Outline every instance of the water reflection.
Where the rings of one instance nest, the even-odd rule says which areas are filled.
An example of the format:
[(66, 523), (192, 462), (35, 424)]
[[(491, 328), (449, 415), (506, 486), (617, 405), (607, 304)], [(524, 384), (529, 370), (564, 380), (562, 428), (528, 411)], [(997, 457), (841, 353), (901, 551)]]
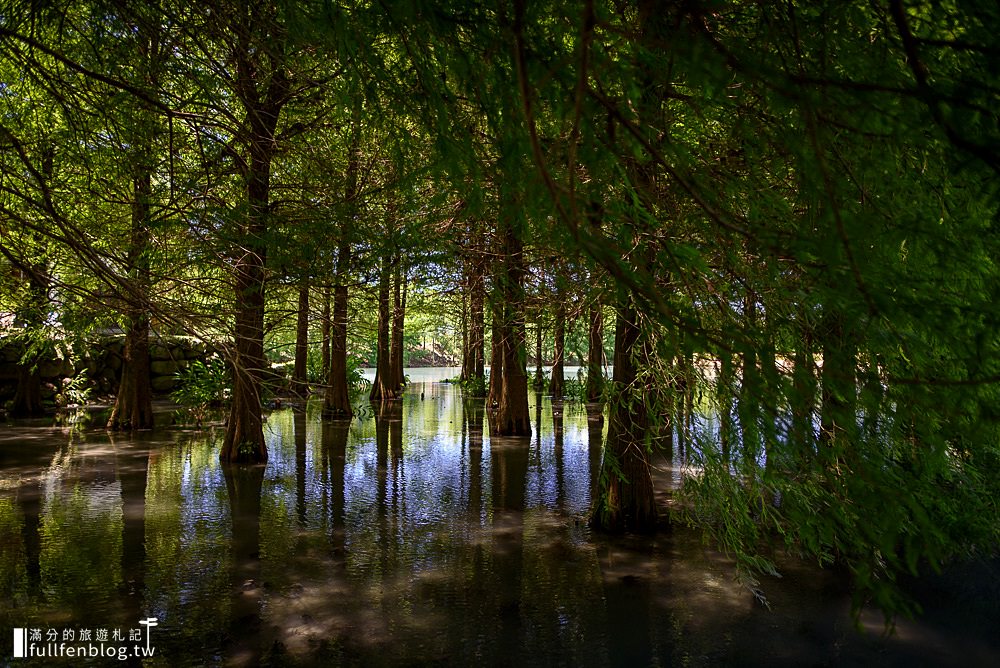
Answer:
[[(896, 640), (855, 634), (847, 612), (848, 596), (832, 575), (792, 562), (785, 582), (765, 582), (776, 611), (764, 611), (731, 579), (731, 562), (705, 551), (698, 536), (678, 528), (669, 536), (609, 538), (591, 535), (585, 524), (606, 428), (599, 408), (534, 396), (531, 438), (490, 438), (482, 400), (463, 399), (454, 387), (417, 378), (404, 399), (375, 406), (359, 420), (323, 421), (318, 403), (275, 411), (266, 423), (270, 460), (265, 467), (222, 467), (217, 460), (218, 434), (169, 432), (122, 440), (100, 432), (67, 434), (30, 426), (0, 439), (4, 465), (0, 485), (0, 623), (6, 627), (130, 627), (142, 615), (159, 617), (157, 656), (146, 665), (372, 664), (525, 665), (797, 664), (810, 662), (903, 664), (915, 658), (946, 663), (949, 648), (913, 641), (936, 631), (918, 621)], [(962, 639), (988, 660), (1000, 657), (995, 638), (987, 632)], [(657, 485), (666, 489), (680, 475), (670, 460), (658, 461)], [(949, 629), (962, 628), (952, 610)]]

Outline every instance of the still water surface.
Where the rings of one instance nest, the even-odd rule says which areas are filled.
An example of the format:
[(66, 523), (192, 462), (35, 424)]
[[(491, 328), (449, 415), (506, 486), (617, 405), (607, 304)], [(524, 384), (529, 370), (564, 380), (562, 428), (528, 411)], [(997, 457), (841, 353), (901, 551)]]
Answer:
[[(435, 381), (456, 375), (456, 369), (413, 370), (405, 399), (347, 422), (322, 421), (318, 403), (273, 411), (265, 426), (270, 459), (266, 467), (226, 469), (217, 460), (221, 431), (164, 430), (123, 439), (98, 430), (63, 430), (41, 421), (0, 426), (0, 628), (8, 641), (0, 646), (0, 665), (49, 665), (50, 660), (11, 659), (10, 628), (73, 631), (137, 627), (136, 620), (157, 617), (148, 665), (463, 665), (616, 666), (717, 665), (1000, 665), (997, 568), (989, 564), (920, 585), (927, 617), (900, 624), (894, 637), (883, 637), (880, 613), (866, 610), (857, 631), (849, 613), (850, 594), (839, 576), (793, 561), (783, 564), (783, 578), (762, 583), (772, 606), (768, 611), (733, 580), (731, 562), (706, 548), (698, 534), (681, 527), (649, 537), (612, 538), (591, 534), (585, 522), (600, 456), (603, 426), (588, 420), (583, 405), (530, 398), (536, 424), (531, 439), (489, 438), (481, 403), (463, 402), (458, 388)], [(683, 470), (683, 455), (658, 456), (656, 476), (664, 507)]]

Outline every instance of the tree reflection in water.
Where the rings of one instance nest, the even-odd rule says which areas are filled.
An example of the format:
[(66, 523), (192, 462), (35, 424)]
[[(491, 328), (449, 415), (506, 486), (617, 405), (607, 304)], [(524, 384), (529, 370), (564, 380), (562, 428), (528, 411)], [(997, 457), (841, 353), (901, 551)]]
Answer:
[[(844, 590), (829, 586), (833, 575), (805, 566), (786, 569), (788, 581), (765, 583), (776, 609), (766, 613), (731, 579), (731, 562), (705, 551), (699, 537), (678, 528), (670, 535), (610, 538), (592, 534), (585, 523), (600, 465), (604, 424), (599, 407), (535, 397), (531, 438), (490, 438), (482, 399), (462, 399), (455, 387), (416, 381), (402, 400), (377, 405), (358, 420), (323, 421), (319, 404), (273, 412), (266, 423), (270, 459), (265, 467), (220, 466), (217, 439), (211, 432), (171, 432), (113, 441), (102, 431), (74, 435), (23, 433), (48, 445), (26, 458), (6, 457), (0, 494), (1, 622), (9, 628), (134, 626), (136, 615), (158, 616), (156, 665), (416, 665), (624, 665), (794, 662), (824, 660), (862, 663), (872, 656), (897, 662), (946, 656), (940, 647), (853, 633)], [(998, 658), (991, 635), (970, 631), (966, 643), (979, 658)], [(902, 623), (902, 638), (947, 637), (918, 621)], [(666, 459), (657, 464), (661, 490), (679, 476)], [(960, 610), (948, 610), (948, 624), (981, 629)]]

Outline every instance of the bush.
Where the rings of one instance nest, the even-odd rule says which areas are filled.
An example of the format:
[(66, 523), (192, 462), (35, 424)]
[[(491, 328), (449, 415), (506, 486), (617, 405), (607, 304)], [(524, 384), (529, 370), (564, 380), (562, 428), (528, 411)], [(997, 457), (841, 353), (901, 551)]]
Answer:
[(216, 357), (203, 362), (195, 361), (176, 374), (176, 388), (171, 394), (171, 399), (180, 406), (186, 419), (200, 427), (211, 409), (223, 406), (230, 396), (230, 386), (229, 374), (222, 360)]

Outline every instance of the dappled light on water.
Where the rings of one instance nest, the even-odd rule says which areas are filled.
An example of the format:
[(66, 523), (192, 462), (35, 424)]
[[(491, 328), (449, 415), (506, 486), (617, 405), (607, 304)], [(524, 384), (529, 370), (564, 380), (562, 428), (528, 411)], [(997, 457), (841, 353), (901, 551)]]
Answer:
[[(71, 438), (42, 426), (16, 426), (25, 439), (4, 438), (5, 465), (0, 486), (0, 621), (7, 628), (127, 628), (144, 616), (157, 616), (157, 654), (145, 665), (599, 665), (797, 665), (807, 662), (906, 664), (916, 657), (946, 664), (954, 658), (954, 619), (962, 610), (938, 611), (935, 621), (902, 622), (895, 638), (883, 637), (880, 612), (866, 610), (860, 619), (868, 634), (855, 631), (842, 577), (787, 558), (778, 565), (786, 577), (760, 583), (771, 611), (734, 579), (732, 561), (707, 549), (699, 535), (680, 526), (651, 536), (606, 537), (590, 532), (587, 520), (606, 422), (589, 420), (585, 405), (531, 396), (532, 437), (492, 439), (481, 403), (462, 398), (459, 389), (417, 371), (403, 400), (378, 406), (350, 421), (323, 421), (318, 402), (273, 411), (264, 425), (270, 458), (265, 468), (225, 467), (218, 462), (219, 433), (163, 432), (134, 439), (110, 438), (102, 431), (76, 431)], [(654, 456), (654, 478), (660, 505), (667, 507), (685, 469), (681, 448)], [(978, 661), (1000, 657), (995, 639), (971, 622), (965, 633)]]

